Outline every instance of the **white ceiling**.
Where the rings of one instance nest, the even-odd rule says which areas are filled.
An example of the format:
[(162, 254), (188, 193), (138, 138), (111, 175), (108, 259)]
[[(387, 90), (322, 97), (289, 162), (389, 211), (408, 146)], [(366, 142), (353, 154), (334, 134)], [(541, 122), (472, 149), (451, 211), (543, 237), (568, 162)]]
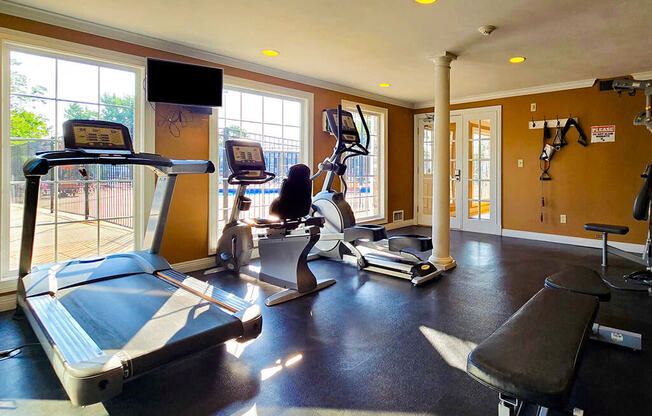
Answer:
[[(422, 6), (411, 0), (118, 0), (19, 0), (17, 3), (168, 41), (377, 94), (414, 104), (433, 99), (433, 65), (427, 58), (447, 50), (460, 55), (452, 65), (451, 90), (452, 99), (555, 83), (628, 74), (652, 70), (651, 0), (438, 0), (434, 5)], [(476, 29), (487, 23), (499, 27), (490, 37), (483, 37)], [(527, 56), (526, 64), (514, 65), (506, 62), (513, 55)], [(272, 58), (261, 55), (261, 49), (277, 49), (281, 55)], [(378, 87), (381, 82), (390, 82), (391, 88)]]

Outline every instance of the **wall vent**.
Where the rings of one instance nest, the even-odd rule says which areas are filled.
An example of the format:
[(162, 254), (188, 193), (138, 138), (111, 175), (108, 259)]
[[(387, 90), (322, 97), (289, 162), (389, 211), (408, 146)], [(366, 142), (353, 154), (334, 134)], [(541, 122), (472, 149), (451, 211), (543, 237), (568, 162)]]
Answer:
[(402, 210), (398, 210), (400, 211), (393, 211), (393, 222), (403, 221), (404, 219), (404, 211)]

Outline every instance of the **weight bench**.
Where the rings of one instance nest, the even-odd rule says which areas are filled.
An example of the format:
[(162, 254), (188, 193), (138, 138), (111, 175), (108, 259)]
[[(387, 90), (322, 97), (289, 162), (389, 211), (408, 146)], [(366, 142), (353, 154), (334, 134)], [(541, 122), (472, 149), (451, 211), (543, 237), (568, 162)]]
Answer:
[[(611, 297), (610, 287), (606, 285), (599, 274), (593, 270), (585, 267), (576, 266), (564, 270), (547, 277), (545, 281), (545, 287), (564, 290), (568, 291), (597, 297), (600, 302), (608, 302)], [(594, 323), (592, 329), (592, 339), (633, 349), (634, 350), (641, 350), (642, 346), (642, 338), (641, 334), (636, 333), (613, 328)]]
[(584, 230), (589, 231), (594, 231), (602, 233), (602, 239), (603, 243), (602, 250), (602, 267), (607, 267), (608, 263), (608, 253), (611, 252), (622, 257), (624, 257), (636, 262), (639, 262), (638, 257), (632, 254), (608, 245), (608, 234), (626, 235), (629, 231), (629, 227), (625, 226), (595, 223), (588, 223), (584, 225)]
[[(515, 416), (521, 414), (525, 403), (530, 403), (538, 406), (538, 416), (547, 415), (548, 408), (562, 410), (567, 406), (584, 345), (591, 333), (591, 329), (600, 304), (596, 297), (568, 291), (549, 288), (543, 288), (527, 302), (504, 324), (470, 353), (467, 362), (467, 373), (476, 380), (499, 393), (498, 416)], [(582, 410), (574, 409), (572, 415), (583, 415)]]

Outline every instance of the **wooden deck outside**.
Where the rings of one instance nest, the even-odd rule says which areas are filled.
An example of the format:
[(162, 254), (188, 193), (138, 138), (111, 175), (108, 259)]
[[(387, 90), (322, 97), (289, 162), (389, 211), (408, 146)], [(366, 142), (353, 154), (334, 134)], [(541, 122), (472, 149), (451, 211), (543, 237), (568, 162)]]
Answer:
[[(54, 215), (46, 208), (38, 208), (37, 227), (34, 245), (33, 265), (59, 261), (65, 261), (77, 258), (92, 257), (101, 254), (130, 251), (134, 249), (134, 229), (104, 221), (99, 222), (95, 220), (84, 221), (84, 216), (60, 212), (58, 216), (59, 224), (57, 232), (57, 251), (55, 259), (55, 225), (40, 225), (54, 222)], [(20, 247), (23, 204), (11, 204), (10, 221), (10, 269), (17, 269)], [(70, 221), (82, 221), (82, 222), (64, 223)], [(98, 231), (99, 233), (99, 249), (98, 246)]]

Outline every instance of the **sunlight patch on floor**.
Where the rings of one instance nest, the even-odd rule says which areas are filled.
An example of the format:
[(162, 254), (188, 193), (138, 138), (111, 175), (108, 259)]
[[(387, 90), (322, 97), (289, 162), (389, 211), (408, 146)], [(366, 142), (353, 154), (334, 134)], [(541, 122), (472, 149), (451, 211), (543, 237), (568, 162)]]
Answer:
[(456, 337), (423, 325), (419, 327), (421, 332), (437, 351), (447, 364), (462, 371), (466, 371), (467, 355), (478, 345), (470, 341), (466, 341)]

